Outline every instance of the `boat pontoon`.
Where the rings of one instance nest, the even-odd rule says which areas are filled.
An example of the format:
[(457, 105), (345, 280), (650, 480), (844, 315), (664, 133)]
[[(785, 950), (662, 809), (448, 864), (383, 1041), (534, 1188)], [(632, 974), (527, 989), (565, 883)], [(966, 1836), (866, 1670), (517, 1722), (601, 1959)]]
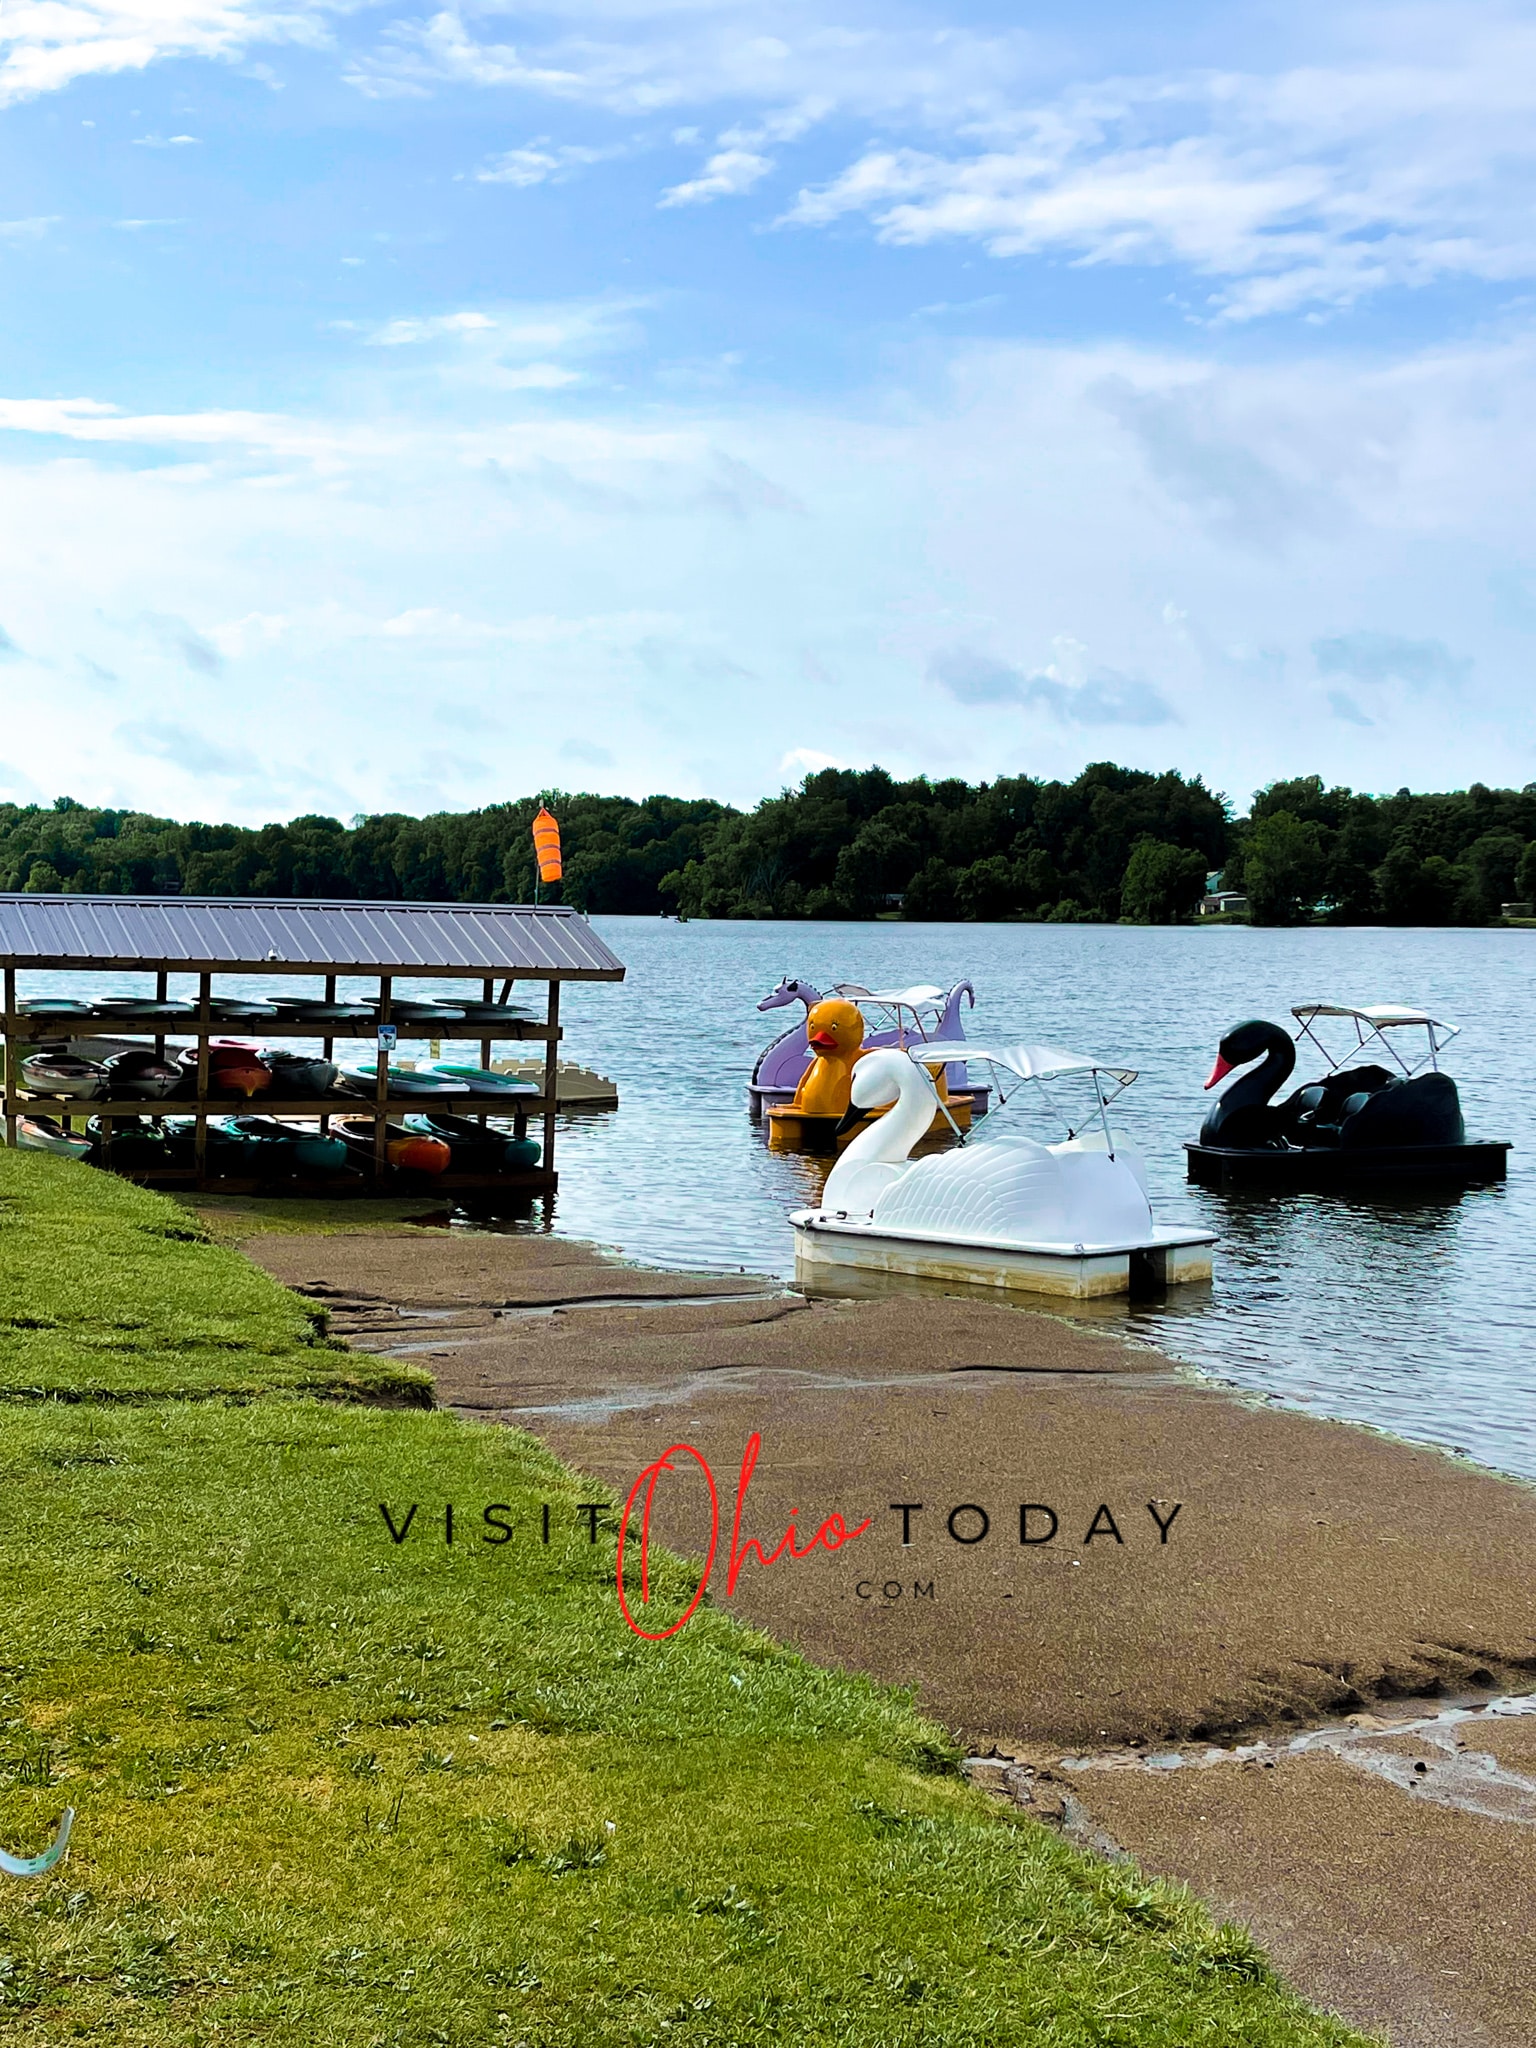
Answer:
[[(966, 1060), (989, 1063), (1000, 1079), (1006, 1074), (1031, 1085), (1065, 1127), (1065, 1138), (1049, 1146), (1023, 1135), (992, 1136), (914, 1161), (909, 1154), (931, 1122), (938, 1096), (927, 1068), (955, 1057), (961, 1046), (936, 1040), (915, 1048), (869, 1053), (854, 1070), (850, 1120), (888, 1103), (888, 1113), (859, 1134), (829, 1174), (820, 1207), (794, 1213), (797, 1279), (814, 1284), (845, 1268), (1077, 1298), (1113, 1295), (1211, 1279), (1211, 1232), (1154, 1223), (1142, 1160), (1111, 1128), (1108, 1110), (1137, 1072), (1052, 1046), (985, 1047), (962, 1044)], [(1083, 1103), (1081, 1116), (1067, 1116), (1053, 1102), (1051, 1084), (1072, 1086)]]

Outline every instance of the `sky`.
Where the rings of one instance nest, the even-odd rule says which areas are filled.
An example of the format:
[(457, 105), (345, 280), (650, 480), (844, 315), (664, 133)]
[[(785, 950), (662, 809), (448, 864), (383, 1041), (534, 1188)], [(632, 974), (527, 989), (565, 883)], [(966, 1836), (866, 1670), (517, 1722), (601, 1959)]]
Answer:
[(1280, 5), (973, 0), (552, 0), (542, 7), (254, 0), (5, 0), (0, 53), (0, 800), (75, 799), (220, 820), (468, 808), (549, 787), (757, 800), (827, 763), (942, 776), (1072, 775), (1093, 759), (1197, 773), (1234, 800), (1294, 773), (1380, 790), (1536, 781), (1536, 7)]

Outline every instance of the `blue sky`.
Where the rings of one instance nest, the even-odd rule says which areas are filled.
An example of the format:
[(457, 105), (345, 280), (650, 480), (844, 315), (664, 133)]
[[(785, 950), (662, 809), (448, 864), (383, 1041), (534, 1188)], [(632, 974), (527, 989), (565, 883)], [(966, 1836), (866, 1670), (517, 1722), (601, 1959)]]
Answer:
[(0, 28), (0, 797), (98, 800), (218, 818), (469, 806), (547, 785), (754, 799), (826, 761), (938, 774), (1073, 773), (1090, 758), (1197, 770), (1239, 799), (1273, 776), (1312, 771), (1374, 789), (1535, 780), (1536, 19), (1530, 8), (924, 5), (588, 0), (542, 7), (324, 6), (309, 0), (12, 0)]

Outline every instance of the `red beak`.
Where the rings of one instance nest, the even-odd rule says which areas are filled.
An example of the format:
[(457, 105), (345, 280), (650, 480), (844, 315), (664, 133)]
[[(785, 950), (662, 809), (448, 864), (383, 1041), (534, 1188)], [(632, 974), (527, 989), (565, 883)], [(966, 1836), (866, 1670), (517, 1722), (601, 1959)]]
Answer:
[(1210, 1076), (1204, 1085), (1204, 1089), (1208, 1090), (1216, 1085), (1232, 1070), (1232, 1063), (1218, 1054), (1217, 1059)]
[(809, 1043), (814, 1046), (822, 1048), (835, 1047), (837, 1040), (833, 1034), (823, 1031), (810, 1036)]

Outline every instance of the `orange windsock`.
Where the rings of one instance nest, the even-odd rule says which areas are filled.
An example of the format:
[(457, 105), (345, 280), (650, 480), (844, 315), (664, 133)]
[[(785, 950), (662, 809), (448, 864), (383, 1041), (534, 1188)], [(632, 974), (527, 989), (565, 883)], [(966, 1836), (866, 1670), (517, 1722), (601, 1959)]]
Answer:
[(532, 824), (532, 833), (540, 881), (545, 884), (562, 880), (563, 875), (559, 826), (552, 814), (542, 804)]

